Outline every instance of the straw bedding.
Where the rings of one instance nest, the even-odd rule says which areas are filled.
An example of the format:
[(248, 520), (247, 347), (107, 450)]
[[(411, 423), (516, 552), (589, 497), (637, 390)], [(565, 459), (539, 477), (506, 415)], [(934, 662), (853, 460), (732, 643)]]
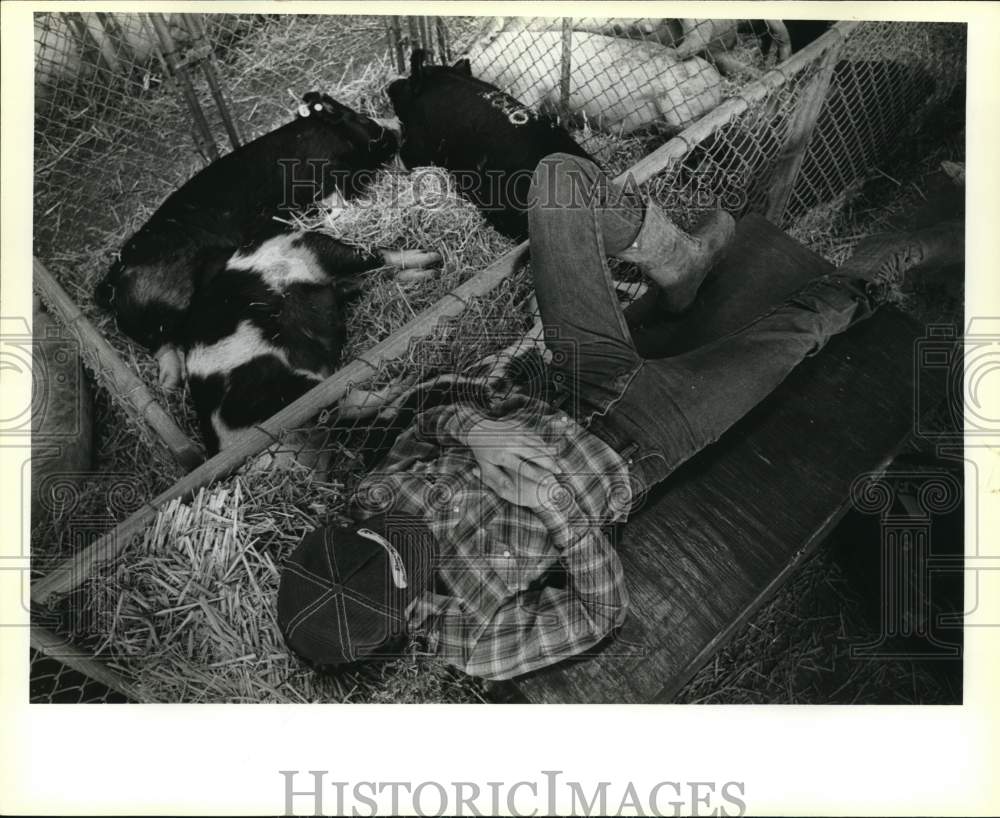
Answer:
[(419, 644), (411, 645), (405, 654), (381, 667), (332, 678), (316, 674), (287, 654), (275, 621), (274, 604), (281, 561), (302, 535), (342, 505), (342, 485), (318, 482), (302, 469), (287, 472), (256, 472), (201, 491), (190, 503), (173, 502), (162, 511), (143, 539), (89, 589), (85, 617), (94, 632), (106, 634), (99, 648), (105, 661), (131, 679), (150, 701), (232, 702), (383, 701), (394, 676), (419, 677), (419, 684), (409, 684), (402, 700), (478, 700), (484, 687), (473, 680), (461, 679), (422, 657)]

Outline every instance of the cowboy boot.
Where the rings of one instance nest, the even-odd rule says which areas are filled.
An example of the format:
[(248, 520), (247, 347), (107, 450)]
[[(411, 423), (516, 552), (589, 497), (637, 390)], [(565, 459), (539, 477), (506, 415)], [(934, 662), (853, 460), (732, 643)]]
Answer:
[(866, 281), (869, 297), (878, 302), (899, 302), (903, 300), (905, 285), (911, 273), (960, 264), (964, 259), (964, 222), (959, 220), (941, 222), (928, 228), (869, 236), (859, 244), (852, 255), (838, 270), (839, 274), (857, 277)]
[(680, 312), (691, 305), (703, 280), (734, 236), (735, 222), (731, 215), (721, 209), (713, 211), (703, 218), (691, 236), (680, 230), (658, 206), (648, 202), (643, 223), (632, 244), (615, 256), (634, 264), (660, 286), (662, 303), (668, 312)]

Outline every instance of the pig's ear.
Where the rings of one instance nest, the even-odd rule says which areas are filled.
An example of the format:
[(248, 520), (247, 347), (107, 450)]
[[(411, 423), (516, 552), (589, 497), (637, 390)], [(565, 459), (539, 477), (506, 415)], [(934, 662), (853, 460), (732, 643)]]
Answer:
[(419, 93), (422, 87), (422, 83), (424, 74), (424, 64), (426, 57), (426, 52), (422, 49), (416, 49), (411, 53), (410, 68), (410, 82), (411, 88), (414, 94)]
[(467, 58), (463, 58), (455, 62), (452, 67), (457, 73), (471, 77), (472, 73), (470, 60)]

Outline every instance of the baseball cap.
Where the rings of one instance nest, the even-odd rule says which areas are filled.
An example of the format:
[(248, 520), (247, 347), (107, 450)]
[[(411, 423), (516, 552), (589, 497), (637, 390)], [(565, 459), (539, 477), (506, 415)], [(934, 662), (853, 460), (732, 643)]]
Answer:
[(434, 537), (424, 521), (410, 516), (378, 516), (350, 526), (327, 526), (308, 533), (281, 567), (276, 620), (289, 649), (318, 669), (333, 670), (365, 660), (391, 657), (406, 633), (405, 609), (418, 594), (432, 587), (433, 577)]

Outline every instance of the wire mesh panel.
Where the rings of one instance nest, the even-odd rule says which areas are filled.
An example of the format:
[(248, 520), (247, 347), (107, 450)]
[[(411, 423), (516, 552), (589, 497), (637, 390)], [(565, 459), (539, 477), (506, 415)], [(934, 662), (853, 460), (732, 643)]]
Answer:
[(955, 24), (869, 22), (860, 25), (845, 44), (832, 75), (832, 79), (784, 218), (786, 222), (800, 215), (818, 203), (828, 201), (873, 171), (965, 78), (965, 25)]
[[(35, 14), (34, 209), (34, 252), (67, 292), (67, 301), (95, 323), (128, 366), (141, 377), (156, 396), (190, 432), (182, 400), (159, 389), (153, 360), (119, 333), (95, 305), (92, 291), (126, 238), (144, 222), (163, 198), (204, 163), (197, 153), (188, 112), (168, 71), (156, 33), (147, 14), (42, 12)], [(176, 464), (134, 413), (125, 421), (107, 400), (99, 401), (98, 435), (108, 435), (108, 445), (97, 445), (105, 456), (113, 444), (123, 456), (130, 449), (128, 471), (136, 471), (135, 459), (160, 463), (160, 470), (141, 469), (141, 486), (164, 487), (179, 474)], [(97, 359), (84, 360), (100, 384), (114, 378)], [(167, 26), (179, 43), (188, 37), (179, 20), (171, 17)], [(121, 472), (123, 463), (99, 459), (97, 469)], [(131, 440), (121, 440), (125, 428)]]
[(55, 704), (124, 703), (126, 698), (98, 682), (50, 657), (32, 649), (30, 653), (30, 687), (29, 699), (30, 703)]
[(714, 108), (722, 98), (746, 80), (758, 74), (764, 58), (756, 37), (738, 35), (737, 21), (592, 18), (501, 18), (466, 45), (474, 75), (497, 85), (529, 107), (551, 111), (601, 130), (624, 136), (652, 125), (673, 134)]
[[(172, 116), (182, 116), (171, 93), (157, 41), (145, 15), (128, 14), (40, 12), (35, 14), (35, 252), (42, 258), (69, 255), (74, 258), (81, 248), (112, 244), (102, 238), (119, 236), (131, 222), (132, 214), (122, 211), (121, 204), (137, 196), (156, 197), (156, 191), (139, 188), (149, 181), (143, 170), (162, 156), (163, 124)], [(169, 139), (177, 139), (186, 128), (168, 128)], [(185, 153), (191, 153), (190, 141), (184, 145)]]
[[(713, 194), (727, 209), (762, 211), (782, 223), (833, 197), (870, 171), (893, 150), (905, 128), (917, 126), (935, 102), (945, 98), (964, 75), (964, 25), (874, 22), (857, 26), (829, 67), (832, 75), (818, 85), (822, 54), (742, 112), (695, 139), (682, 163), (657, 180), (657, 191), (689, 207), (696, 198)], [(632, 137), (648, 151), (730, 98), (739, 98), (748, 82), (779, 66), (778, 54), (803, 48), (826, 31), (822, 21), (786, 21), (781, 36), (774, 27), (783, 21), (725, 21), (618, 18), (494, 18), (470, 33), (454, 38), (455, 50), (469, 55), (474, 74), (495, 83), (529, 106), (563, 115), (582, 143), (601, 160), (601, 148), (609, 136), (620, 142)], [(803, 132), (809, 146), (803, 162), (795, 164), (794, 190), (776, 213), (768, 206), (774, 174), (786, 156), (807, 146), (789, 142), (801, 136), (796, 117), (816, 94), (823, 103), (818, 120)]]

